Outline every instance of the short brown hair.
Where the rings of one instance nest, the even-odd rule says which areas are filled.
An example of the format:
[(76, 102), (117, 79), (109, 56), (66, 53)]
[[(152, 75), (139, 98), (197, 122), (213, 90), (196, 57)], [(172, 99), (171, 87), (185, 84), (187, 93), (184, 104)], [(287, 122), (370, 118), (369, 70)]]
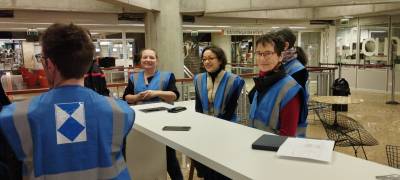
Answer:
[(73, 24), (59, 24), (57, 23), (50, 26), (44, 33), (41, 38), (41, 43), (42, 47), (43, 57), (48, 58), (52, 61), (60, 72), (62, 77), (66, 79), (78, 78), (82, 78), (89, 68), (93, 59), (94, 51), (94, 46), (88, 34), (86, 29)]
[(265, 44), (269, 44), (273, 45), (274, 49), (278, 56), (281, 56), (281, 54), (284, 50), (285, 43), (283, 39), (279, 36), (272, 32), (265, 34), (260, 37), (256, 40), (256, 47), (260, 44), (263, 46), (267, 45)]

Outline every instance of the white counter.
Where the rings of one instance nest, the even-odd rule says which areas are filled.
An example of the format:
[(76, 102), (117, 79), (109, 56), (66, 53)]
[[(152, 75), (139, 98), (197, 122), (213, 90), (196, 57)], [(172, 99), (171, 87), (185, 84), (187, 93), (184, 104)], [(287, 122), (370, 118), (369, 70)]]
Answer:
[[(251, 149), (251, 144), (265, 132), (198, 113), (194, 112), (194, 101), (183, 102), (175, 103), (175, 105), (187, 106), (188, 110), (178, 113), (169, 113), (164, 111), (149, 113), (143, 113), (137, 109), (161, 106), (168, 107), (172, 106), (162, 103), (142, 105), (133, 107), (135, 109), (136, 115), (134, 130), (162, 145), (167, 145), (208, 166), (233, 179), (269, 179), (292, 180), (298, 179), (307, 180), (311, 179), (338, 180), (376, 180), (375, 176), (394, 174), (395, 173), (400, 174), (400, 170), (343, 154), (334, 152), (333, 161), (329, 164), (311, 161), (278, 158), (275, 152), (255, 150)], [(139, 157), (146, 162), (145, 155), (154, 160), (154, 154), (150, 154), (151, 149), (147, 149), (146, 153), (134, 155), (132, 150), (136, 148), (145, 148), (142, 142), (136, 141), (132, 137), (131, 133), (128, 138), (127, 148), (128, 166), (133, 175), (134, 174), (147, 168), (156, 169), (155, 173), (165, 169), (165, 163), (153, 164), (148, 164), (150, 167), (145, 167), (142, 162), (137, 161), (133, 156)], [(172, 131), (162, 131), (162, 127), (176, 125), (191, 126), (191, 130), (186, 132)], [(162, 179), (166, 177), (166, 173), (164, 170), (163, 174), (154, 176)], [(135, 168), (131, 168), (132, 164), (141, 164), (143, 165)], [(166, 146), (159, 146), (162, 148)], [(163, 151), (165, 155), (165, 149)]]

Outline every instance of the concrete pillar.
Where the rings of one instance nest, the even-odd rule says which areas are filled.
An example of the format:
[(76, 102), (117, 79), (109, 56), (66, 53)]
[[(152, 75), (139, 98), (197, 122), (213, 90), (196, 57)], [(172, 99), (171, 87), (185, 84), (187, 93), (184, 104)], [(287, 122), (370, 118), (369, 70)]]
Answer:
[(328, 63), (336, 63), (336, 26), (329, 26), (328, 33), (327, 49)]
[[(229, 64), (233, 61), (230, 60), (232, 59), (231, 50), (231, 36), (227, 35), (225, 35), (218, 33), (212, 33), (211, 36), (211, 40), (213, 45), (217, 46), (223, 49), (226, 55), (228, 63)], [(231, 71), (231, 65), (228, 65), (227, 64), (226, 69), (227, 71)]]
[(128, 60), (128, 50), (126, 37), (126, 33), (124, 30), (122, 33), (122, 43), (123, 55), (122, 59), (123, 57), (124, 61)]
[(153, 48), (157, 50), (159, 61), (158, 69), (173, 72), (177, 78), (184, 78), (183, 67), (184, 63), (183, 58), (183, 40), (182, 23), (180, 11), (180, 0), (170, 0), (166, 1), (162, 0), (163, 1), (159, 1), (160, 12), (148, 12), (146, 15), (145, 25), (146, 37), (146, 47)]

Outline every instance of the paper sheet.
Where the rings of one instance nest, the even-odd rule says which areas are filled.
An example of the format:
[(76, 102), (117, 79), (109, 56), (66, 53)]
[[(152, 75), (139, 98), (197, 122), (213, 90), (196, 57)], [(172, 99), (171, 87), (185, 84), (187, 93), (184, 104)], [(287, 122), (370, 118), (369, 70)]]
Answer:
[(326, 140), (309, 139), (303, 138), (288, 138), (280, 147), (277, 152), (277, 156), (293, 157), (309, 159), (321, 161), (326, 162), (331, 162), (332, 158), (334, 143), (334, 141)]

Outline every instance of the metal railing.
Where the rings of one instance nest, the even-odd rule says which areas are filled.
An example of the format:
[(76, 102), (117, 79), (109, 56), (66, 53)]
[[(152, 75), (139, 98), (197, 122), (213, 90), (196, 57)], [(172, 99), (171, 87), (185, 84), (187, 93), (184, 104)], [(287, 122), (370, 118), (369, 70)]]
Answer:
[[(325, 95), (330, 94), (330, 86), (333, 82), (335, 74), (334, 68), (309, 67), (310, 77), (310, 82), (316, 82), (314, 83), (309, 83), (310, 92), (312, 92), (312, 95)], [(252, 85), (252, 78), (259, 74), (253, 73), (248, 73), (246, 74), (240, 74), (241, 77), (245, 79), (246, 83), (248, 83), (242, 91), (238, 100), (238, 104), (236, 112), (240, 124), (247, 124), (248, 116), (249, 116), (250, 104), (247, 96), (249, 92), (254, 85)], [(193, 78), (183, 78), (181, 79), (176, 79), (176, 85), (180, 94), (179, 101), (195, 100), (195, 91), (193, 82)], [(6, 91), (6, 93), (10, 98), (12, 100), (21, 100), (26, 99), (30, 96), (34, 95), (48, 91), (48, 88), (39, 88), (37, 89), (28, 89), (20, 90)], [(127, 78), (121, 82), (115, 83), (108, 83), (107, 85), (112, 95), (118, 98), (121, 98), (127, 85)], [(312, 90), (312, 85), (316, 85), (316, 90)], [(19, 96), (22, 95), (22, 98), (12, 98), (15, 96)], [(129, 70), (130, 68), (126, 68), (129, 78)]]

